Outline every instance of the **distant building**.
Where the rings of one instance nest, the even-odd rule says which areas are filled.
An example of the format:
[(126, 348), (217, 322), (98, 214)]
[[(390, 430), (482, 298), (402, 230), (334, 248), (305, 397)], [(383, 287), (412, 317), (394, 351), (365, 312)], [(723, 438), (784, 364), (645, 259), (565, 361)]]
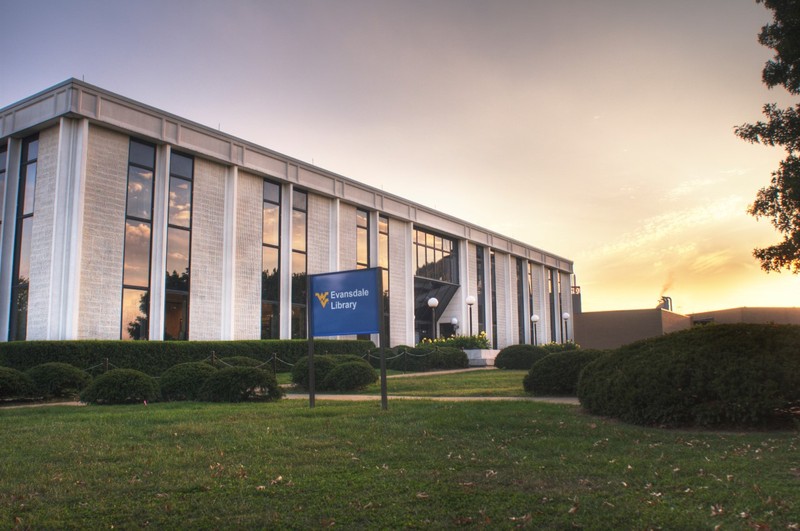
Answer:
[[(170, 339), (215, 340), (306, 337), (306, 275), (371, 267), (382, 268), (390, 344), (411, 344), (431, 335), (485, 331), (495, 349), (518, 343), (561, 341), (573, 337), (571, 320), (562, 320), (563, 313), (571, 313), (570, 283), (574, 263), (554, 254), (257, 145), (74, 79), (0, 109), (0, 340), (51, 339)], [(427, 303), (433, 296), (440, 302), (432, 311)], [(472, 191), (479, 196), (486, 181)]]
[(690, 317), (660, 307), (651, 309), (588, 312), (576, 313), (574, 324), (576, 343), (583, 348), (606, 349), (612, 349), (636, 341), (690, 328), (692, 324)]
[(707, 324), (711, 323), (724, 324), (734, 323), (785, 324), (791, 324), (800, 325), (800, 308), (794, 307), (742, 307), (730, 309), (690, 314), (693, 324)]
[(665, 296), (658, 307), (651, 309), (587, 312), (582, 312), (579, 290), (577, 297), (573, 297), (573, 307), (576, 312), (574, 325), (576, 342), (584, 348), (611, 349), (636, 341), (687, 329), (694, 325), (742, 323), (766, 324), (770, 323), (800, 325), (800, 308), (754, 308), (746, 307), (683, 315), (672, 311), (672, 300)]

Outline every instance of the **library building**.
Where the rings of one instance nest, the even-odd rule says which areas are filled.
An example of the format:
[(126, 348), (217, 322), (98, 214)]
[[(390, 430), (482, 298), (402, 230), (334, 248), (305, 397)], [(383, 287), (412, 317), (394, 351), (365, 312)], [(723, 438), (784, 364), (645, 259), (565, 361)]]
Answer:
[(123, 340), (214, 340), (306, 338), (307, 331), (307, 275), (379, 267), (383, 280), (385, 329), (389, 345), (412, 345), (424, 338), (485, 333), (494, 349), (518, 343), (559, 342), (573, 338), (571, 284), (574, 263), (567, 259), (329, 171), (72, 78), (0, 110), (0, 340), (118, 339)]

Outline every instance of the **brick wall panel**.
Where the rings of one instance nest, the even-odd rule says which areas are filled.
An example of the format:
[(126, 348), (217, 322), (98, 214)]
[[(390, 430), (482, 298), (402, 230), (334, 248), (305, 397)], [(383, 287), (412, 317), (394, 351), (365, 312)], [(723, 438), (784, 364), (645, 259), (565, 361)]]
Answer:
[(78, 327), (78, 338), (97, 339), (120, 339), (121, 303), (128, 155), (130, 137), (105, 129), (90, 125), (89, 132), (82, 233), (81, 282)]

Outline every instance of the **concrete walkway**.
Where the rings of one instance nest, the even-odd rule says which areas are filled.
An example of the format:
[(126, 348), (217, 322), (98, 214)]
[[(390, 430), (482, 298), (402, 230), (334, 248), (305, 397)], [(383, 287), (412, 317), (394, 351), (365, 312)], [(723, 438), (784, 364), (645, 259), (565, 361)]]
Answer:
[[(463, 402), (478, 401), (485, 402), (520, 401), (563, 404), (574, 405), (579, 405), (578, 399), (574, 397), (532, 397), (528, 396), (514, 397), (439, 397), (419, 396), (393, 395), (389, 394), (387, 398), (390, 400), (424, 400), (450, 402)], [(324, 394), (317, 393), (314, 400), (349, 401), (377, 401), (381, 399), (381, 395), (356, 395), (334, 394)], [(306, 393), (300, 393), (290, 392), (285, 395), (284, 399), (303, 399), (308, 400), (310, 396)]]
[[(439, 397), (396, 395), (389, 394), (387, 399), (445, 401), (456, 402), (479, 401), (522, 401), (580, 405), (577, 397), (533, 397), (529, 396), (509, 397)], [(387, 379), (435, 376), (445, 374), (449, 374), (493, 370), (498, 370), (494, 367), (479, 367), (473, 368), (387, 375)], [(350, 401), (375, 401), (381, 399), (381, 395), (339, 394), (315, 393), (315, 400)], [(286, 399), (309, 399), (308, 393), (294, 392), (289, 391), (285, 396)]]

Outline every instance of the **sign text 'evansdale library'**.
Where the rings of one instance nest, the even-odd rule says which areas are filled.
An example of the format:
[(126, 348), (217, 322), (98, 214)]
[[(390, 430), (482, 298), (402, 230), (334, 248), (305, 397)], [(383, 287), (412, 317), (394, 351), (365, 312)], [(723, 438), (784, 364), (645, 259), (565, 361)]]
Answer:
[(310, 276), (309, 290), (311, 296), (309, 302), (312, 314), (310, 318), (311, 332), (312, 337), (342, 335), (380, 333), (381, 270), (377, 268), (367, 269), (315, 275)]

